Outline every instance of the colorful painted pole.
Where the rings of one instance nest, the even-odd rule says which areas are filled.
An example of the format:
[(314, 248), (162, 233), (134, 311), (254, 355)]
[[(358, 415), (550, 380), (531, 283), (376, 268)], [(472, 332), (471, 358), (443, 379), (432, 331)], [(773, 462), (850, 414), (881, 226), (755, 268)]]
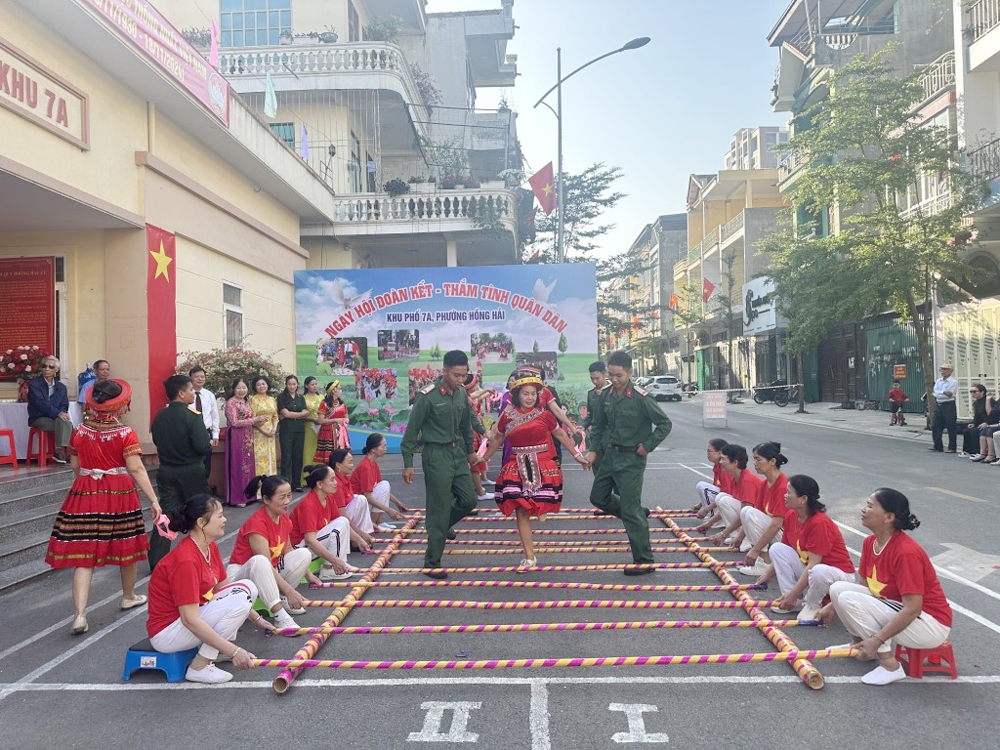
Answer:
[[(609, 570), (622, 570), (635, 564), (633, 563), (610, 563), (606, 564), (580, 565), (540, 565), (533, 568), (531, 572), (575, 572)], [(717, 562), (697, 562), (671, 563), (654, 563), (649, 566), (655, 569), (662, 570), (712, 569), (720, 565), (724, 567), (741, 567), (745, 564), (741, 561)], [(517, 566), (500, 566), (484, 567), (452, 567), (435, 569), (455, 574), (466, 573), (509, 573), (518, 571)], [(387, 574), (422, 574), (429, 569), (406, 567), (404, 568), (388, 568), (383, 571)]]
[(359, 586), (371, 588), (408, 588), (412, 587), (515, 588), (562, 589), (600, 590), (640, 592), (684, 592), (688, 593), (711, 592), (727, 592), (735, 590), (766, 590), (768, 584), (707, 585), (621, 584), (569, 582), (491, 580), (431, 580), (409, 581), (379, 581), (368, 582), (333, 581), (311, 586), (311, 588), (345, 588)]
[(570, 658), (538, 658), (483, 660), (401, 660), (397, 661), (258, 659), (253, 662), (254, 667), (303, 668), (321, 667), (325, 668), (386, 670), (413, 669), (457, 669), (464, 670), (526, 668), (576, 668), (626, 666), (647, 666), (779, 662), (824, 658), (842, 658), (854, 656), (856, 649), (819, 649), (813, 650), (733, 654), (709, 654), (674, 656), (633, 656)]
[[(420, 520), (418, 516), (414, 514), (398, 532), (392, 541), (369, 568), (360, 582), (375, 581), (399, 545)], [(323, 627), (338, 627), (368, 589), (363, 586), (357, 586), (350, 591), (340, 604), (324, 621)], [(280, 694), (286, 693), (297, 676), (305, 666), (304, 664), (289, 664), (275, 679), (272, 684), (274, 690)], [(293, 659), (302, 662), (310, 660), (324, 643), (329, 636), (321, 633), (310, 637), (296, 653)]]
[[(610, 518), (605, 514), (590, 513), (586, 515), (580, 514), (568, 514), (563, 511), (546, 515), (546, 521), (571, 521), (602, 520), (606, 521)], [(509, 522), (509, 519), (500, 514), (486, 515), (480, 513), (476, 515), (467, 517), (462, 520), (462, 523), (477, 522), (488, 522), (492, 523), (505, 522)], [(648, 517), (653, 518), (682, 518), (695, 517), (695, 514), (691, 513), (663, 515), (654, 512)]]
[[(533, 529), (533, 536), (586, 536), (615, 534), (620, 535), (625, 535), (625, 528), (601, 528), (597, 529)], [(465, 535), (515, 535), (519, 532), (514, 528), (501, 527), (497, 528), (454, 528), (455, 533), (460, 536)], [(650, 528), (651, 534), (662, 533), (672, 533), (669, 528)], [(426, 530), (418, 529), (411, 534), (411, 538), (427, 536)], [(701, 539), (707, 540), (711, 537), (695, 537), (696, 540)]]
[[(739, 601), (729, 601), (617, 600), (553, 600), (507, 601), (434, 600), (359, 600), (354, 603), (354, 608), (431, 608), (498, 610), (569, 609), (742, 609), (744, 605)], [(343, 606), (343, 602), (318, 600), (303, 600), (303, 606), (318, 608)], [(760, 601), (759, 606), (771, 606), (775, 601)]]
[[(548, 547), (541, 543), (536, 545), (540, 551), (546, 554), (616, 553), (630, 552), (631, 548), (627, 545), (594, 547), (572, 547), (562, 546)], [(510, 548), (502, 549), (458, 549), (449, 546), (443, 551), (444, 555), (523, 555), (521, 546), (519, 542)], [(653, 546), (650, 551), (658, 553), (676, 553), (691, 554), (691, 550), (686, 547), (675, 547)], [(400, 549), (394, 554), (401, 555), (425, 555), (424, 549), (414, 548), (416, 549)], [(719, 548), (713, 548), (722, 551), (728, 551), (729, 548)]]

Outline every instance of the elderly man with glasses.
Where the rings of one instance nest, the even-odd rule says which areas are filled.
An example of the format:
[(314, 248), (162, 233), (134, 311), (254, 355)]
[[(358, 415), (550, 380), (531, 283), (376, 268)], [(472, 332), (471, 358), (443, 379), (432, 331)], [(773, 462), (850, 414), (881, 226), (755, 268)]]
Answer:
[(29, 383), (28, 392), (28, 422), (30, 427), (54, 433), (56, 446), (53, 460), (64, 465), (67, 461), (65, 451), (69, 444), (73, 429), (72, 423), (68, 413), (69, 407), (68, 393), (65, 385), (57, 379), (60, 366), (59, 360), (53, 356), (48, 356), (43, 361), (41, 374)]

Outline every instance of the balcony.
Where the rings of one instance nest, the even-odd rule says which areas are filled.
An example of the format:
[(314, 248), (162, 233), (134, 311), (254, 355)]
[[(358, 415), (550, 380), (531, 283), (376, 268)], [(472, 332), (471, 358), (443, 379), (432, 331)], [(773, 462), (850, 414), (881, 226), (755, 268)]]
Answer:
[(1000, 0), (979, 0), (969, 9), (967, 18), (969, 22), (964, 31), (965, 38), (968, 42), (968, 69), (970, 73), (984, 71), (995, 72), (1000, 71), (1000, 31), (996, 31), (1000, 25)]
[(779, 157), (778, 168), (778, 179), (779, 185), (784, 183), (793, 177), (804, 167), (808, 164), (809, 160), (805, 153), (798, 151), (787, 151)]
[(732, 236), (744, 228), (744, 223), (745, 211), (741, 211), (738, 215), (724, 225), (723, 226), (720, 233), (720, 243), (724, 243)]
[(967, 167), (970, 173), (983, 182), (989, 182), (1000, 177), (1000, 138), (992, 141), (986, 145), (967, 154)]
[(969, 10), (970, 23), (967, 29), (973, 43), (984, 37), (993, 29), (1000, 25), (1000, 0), (978, 0)]
[(954, 50), (950, 50), (929, 65), (920, 76), (918, 80), (924, 90), (924, 98), (922, 103), (928, 102), (944, 91), (955, 86), (956, 81), (955, 58)]

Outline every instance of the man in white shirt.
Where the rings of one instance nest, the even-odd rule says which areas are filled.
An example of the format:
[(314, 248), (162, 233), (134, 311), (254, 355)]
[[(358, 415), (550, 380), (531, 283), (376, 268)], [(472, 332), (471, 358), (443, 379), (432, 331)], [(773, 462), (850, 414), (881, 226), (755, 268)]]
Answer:
[[(940, 367), (940, 376), (935, 382), (933, 389), (933, 395), (935, 402), (934, 415), (932, 425), (932, 433), (933, 445), (927, 450), (956, 454), (957, 409), (955, 396), (958, 390), (958, 381), (952, 375), (954, 366), (950, 363), (943, 363)], [(942, 435), (947, 428), (949, 438), (949, 443), (947, 451), (943, 447)]]
[[(202, 367), (197, 365), (190, 369), (189, 373), (194, 389), (195, 399), (189, 408), (201, 414), (206, 428), (210, 435), (212, 448), (218, 445), (220, 430), (220, 418), (216, 395), (204, 388), (206, 380), (206, 372)], [(211, 450), (205, 457), (206, 473), (211, 474)]]

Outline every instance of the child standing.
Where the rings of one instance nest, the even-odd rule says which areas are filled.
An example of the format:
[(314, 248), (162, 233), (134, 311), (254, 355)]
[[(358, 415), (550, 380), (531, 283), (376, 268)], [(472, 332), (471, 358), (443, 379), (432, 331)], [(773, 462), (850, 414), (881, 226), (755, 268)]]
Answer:
[(891, 415), (890, 426), (896, 425), (905, 426), (906, 424), (902, 409), (904, 402), (908, 400), (908, 396), (902, 388), (899, 381), (893, 381), (892, 388), (887, 395), (891, 406)]

